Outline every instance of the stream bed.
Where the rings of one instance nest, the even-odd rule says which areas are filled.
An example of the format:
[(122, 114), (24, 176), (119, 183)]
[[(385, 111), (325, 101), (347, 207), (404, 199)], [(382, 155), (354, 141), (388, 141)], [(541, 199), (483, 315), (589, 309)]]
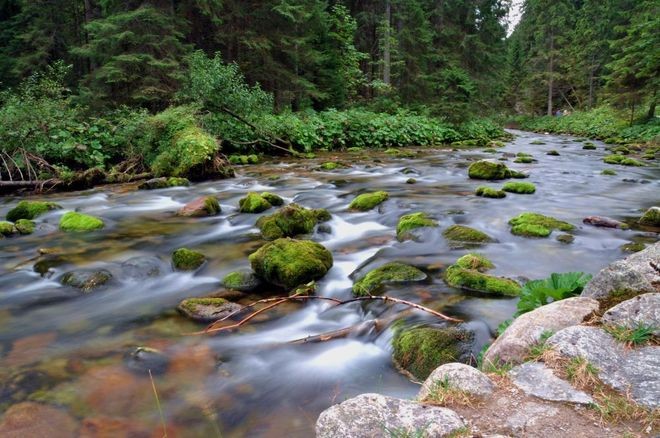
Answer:
[[(632, 242), (652, 243), (658, 240), (657, 229), (640, 229), (635, 222), (644, 210), (660, 202), (660, 170), (655, 161), (644, 167), (604, 165), (605, 145), (596, 141), (597, 150), (584, 150), (576, 138), (512, 131), (516, 138), (492, 154), (479, 149), (404, 149), (415, 154), (405, 159), (370, 150), (352, 153), (323, 153), (313, 160), (273, 159), (259, 165), (237, 167), (237, 178), (151, 191), (135, 190), (135, 185), (104, 186), (89, 191), (42, 196), (64, 207), (37, 218), (38, 231), (32, 235), (0, 240), (0, 414), (18, 402), (37, 401), (61, 407), (74, 418), (81, 430), (108, 431), (115, 436), (156, 436), (164, 421), (169, 436), (278, 437), (310, 437), (318, 414), (331, 405), (361, 393), (372, 392), (412, 399), (420, 387), (395, 369), (391, 357), (391, 329), (313, 344), (292, 345), (287, 342), (335, 330), (391, 314), (392, 306), (381, 303), (357, 303), (335, 307), (326, 302), (288, 303), (261, 315), (238, 330), (213, 336), (192, 334), (205, 326), (182, 317), (174, 309), (183, 298), (208, 296), (222, 289), (220, 281), (230, 271), (249, 267), (247, 256), (264, 244), (254, 223), (260, 215), (238, 213), (238, 200), (250, 191), (270, 191), (308, 208), (327, 208), (332, 215), (327, 228), (308, 237), (331, 249), (335, 265), (318, 284), (317, 294), (342, 300), (350, 298), (353, 281), (388, 261), (404, 261), (433, 274), (423, 283), (387, 286), (387, 295), (415, 302), (465, 321), (464, 325), (475, 333), (474, 356), (491, 339), (498, 325), (515, 313), (516, 298), (484, 296), (448, 287), (442, 279), (442, 270), (471, 249), (451, 247), (440, 232), (452, 224), (464, 224), (485, 232), (497, 240), (477, 249), (496, 264), (493, 274), (520, 280), (543, 278), (554, 272), (582, 271), (594, 274), (609, 263), (628, 255), (620, 246)], [(477, 185), (501, 186), (501, 182), (470, 181), (466, 169), (472, 160), (506, 158), (510, 168), (528, 173), (537, 190), (533, 195), (508, 194), (503, 200), (474, 196)], [(542, 240), (511, 235), (507, 221), (525, 210), (546, 214), (577, 225), (573, 244), (556, 241), (557, 232)], [(108, 284), (87, 294), (60, 284), (61, 276), (75, 268), (106, 268), (114, 276)], [(104, 218), (105, 229), (85, 234), (65, 234), (56, 228), (62, 213), (75, 210)], [(423, 210), (439, 222), (439, 227), (420, 230), (416, 239), (398, 242), (395, 230), (399, 216)], [(221, 215), (204, 218), (176, 217), (174, 212), (200, 195), (215, 195), (221, 203)], [(207, 255), (209, 262), (196, 273), (175, 272), (170, 265), (170, 253), (181, 246), (197, 250)], [(389, 200), (370, 212), (349, 212), (348, 205), (357, 194), (378, 190), (389, 191)], [(629, 231), (584, 225), (581, 220), (590, 215), (605, 216), (631, 224)], [(406, 321), (444, 324), (430, 315), (412, 311)], [(349, 166), (331, 171), (315, 170), (322, 162), (338, 161)], [(537, 163), (513, 164), (516, 152), (530, 153)], [(1, 218), (20, 198), (0, 198)], [(601, 175), (604, 168), (616, 169), (617, 175)], [(35, 271), (35, 265), (50, 268), (42, 275)], [(554, 148), (560, 156), (545, 155)]]

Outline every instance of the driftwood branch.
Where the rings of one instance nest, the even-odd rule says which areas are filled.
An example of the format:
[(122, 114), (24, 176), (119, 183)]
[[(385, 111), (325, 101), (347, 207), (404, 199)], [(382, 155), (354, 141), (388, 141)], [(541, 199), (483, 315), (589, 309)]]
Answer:
[[(238, 114), (234, 112), (228, 108), (223, 106), (220, 109), (237, 120), (245, 124), (251, 128), (258, 133), (261, 133), (261, 130), (255, 125)], [(258, 142), (262, 141), (268, 144), (272, 147), (279, 149), (293, 155), (297, 155), (297, 152), (278, 145), (266, 139), (262, 139), (257, 141)], [(289, 142), (282, 139), (278, 137), (274, 137), (275, 141), (277, 141), (283, 144), (291, 146)]]

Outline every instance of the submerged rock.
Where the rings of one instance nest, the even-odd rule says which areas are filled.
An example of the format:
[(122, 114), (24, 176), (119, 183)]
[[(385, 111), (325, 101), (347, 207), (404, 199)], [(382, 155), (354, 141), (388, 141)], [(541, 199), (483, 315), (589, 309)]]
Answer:
[(511, 230), (512, 234), (528, 237), (546, 237), (550, 235), (553, 230), (557, 229), (563, 231), (570, 231), (575, 228), (572, 224), (547, 216), (536, 213), (529, 212), (525, 212), (509, 220), (509, 224), (512, 225)]
[(326, 221), (330, 219), (330, 214), (324, 209), (307, 209), (294, 203), (283, 207), (271, 215), (262, 217), (257, 221), (256, 225), (261, 231), (263, 237), (267, 240), (273, 240), (285, 237), (294, 237), (301, 234), (308, 234), (312, 232), (317, 223)]
[(628, 166), (632, 166), (641, 167), (646, 165), (644, 163), (633, 158), (627, 157), (623, 155), (617, 155), (609, 155), (603, 158), (603, 161), (608, 164), (615, 164)]
[(416, 379), (423, 380), (427, 378), (435, 368), (446, 363), (457, 362), (468, 362), (471, 356), (471, 349), (475, 334), (463, 328), (452, 327), (417, 326), (409, 328), (399, 328), (395, 330), (395, 334), (392, 340), (393, 352), (393, 360), (399, 367), (408, 372)]
[(71, 286), (81, 290), (82, 292), (86, 293), (106, 284), (106, 283), (112, 279), (112, 274), (108, 271), (104, 269), (97, 270), (77, 270), (68, 272), (63, 275), (60, 281), (63, 285)]
[(451, 388), (455, 388), (472, 396), (479, 397), (485, 397), (491, 394), (495, 390), (495, 385), (490, 378), (480, 371), (473, 367), (462, 363), (447, 363), (435, 369), (424, 382), (417, 396), (418, 400), (423, 401), (429, 397), (439, 384), (448, 384)]
[(411, 237), (410, 236), (409, 232), (415, 229), (425, 227), (438, 227), (438, 222), (431, 218), (425, 212), (418, 212), (401, 216), (397, 225), (397, 238), (400, 240), (404, 240)]
[(582, 391), (577, 390), (571, 386), (568, 382), (557, 377), (553, 373), (553, 371), (541, 363), (528, 362), (515, 367), (508, 373), (514, 385), (527, 394), (549, 401), (566, 402), (580, 404), (589, 404), (594, 403), (592, 397)]
[(599, 216), (589, 216), (583, 219), (584, 224), (592, 225), (597, 227), (614, 228), (624, 229), (628, 229), (629, 227), (628, 225), (622, 222), (610, 218)]
[(504, 277), (498, 277), (490, 275), (471, 269), (466, 269), (456, 265), (452, 265), (445, 271), (445, 280), (449, 286), (463, 289), (475, 292), (511, 296), (519, 296), (522, 287), (514, 280)]
[(656, 227), (660, 227), (660, 207), (656, 206), (650, 208), (643, 214), (639, 220), (639, 224), (646, 225)]
[(483, 232), (467, 226), (455, 224), (444, 230), (442, 234), (447, 240), (458, 243), (482, 244), (494, 241), (490, 236)]
[(53, 202), (37, 201), (26, 201), (24, 200), (19, 202), (16, 206), (7, 213), (6, 218), (8, 221), (15, 222), (21, 219), (25, 219), (32, 220), (45, 213), (52, 210), (61, 208), (61, 206)]
[(14, 225), (10, 222), (4, 221), (0, 221), (0, 238), (4, 237), (8, 237), (12, 236), (18, 232), (18, 231)]
[(423, 431), (426, 437), (449, 437), (453, 433), (465, 427), (463, 420), (454, 411), (445, 408), (428, 406), (405, 400), (398, 399), (377, 394), (363, 394), (326, 409), (320, 415), (316, 424), (316, 438), (369, 438), (393, 436), (393, 431), (405, 433), (414, 433), (414, 431)]
[(192, 271), (197, 269), (203, 265), (206, 261), (206, 257), (201, 253), (184, 248), (179, 248), (172, 253), (172, 263), (175, 269), (183, 271)]
[(378, 191), (376, 192), (366, 193), (358, 195), (354, 200), (350, 203), (349, 208), (354, 210), (367, 211), (372, 209), (385, 201), (389, 198), (389, 194), (384, 191)]
[(222, 281), (224, 288), (235, 290), (242, 292), (252, 292), (258, 289), (262, 284), (261, 279), (252, 271), (248, 269), (235, 271), (225, 275)]
[(92, 216), (75, 212), (66, 212), (61, 218), (59, 225), (60, 229), (64, 231), (77, 232), (94, 231), (92, 230), (102, 229), (105, 225), (102, 219)]
[(397, 262), (391, 262), (370, 271), (361, 279), (355, 283), (352, 290), (355, 296), (366, 296), (376, 294), (384, 284), (393, 283), (400, 283), (421, 281), (426, 279), (427, 275), (422, 271), (413, 266)]
[(138, 186), (138, 190), (151, 190), (174, 187), (181, 186), (189, 186), (190, 182), (187, 178), (171, 177), (161, 177), (157, 178), (153, 178), (143, 182)]
[(177, 216), (190, 217), (196, 217), (213, 216), (218, 214), (221, 212), (221, 208), (217, 199), (215, 196), (204, 196), (195, 199), (184, 206), (177, 212)]
[(490, 198), (504, 198), (507, 194), (502, 190), (493, 188), (485, 186), (479, 186), (474, 193), (478, 196)]
[(569, 234), (561, 234), (556, 237), (556, 240), (560, 242), (565, 244), (569, 244), (573, 242), (575, 239), (575, 237), (573, 235)]
[(163, 263), (159, 258), (150, 256), (137, 256), (124, 261), (121, 265), (122, 271), (125, 276), (129, 278), (141, 280), (152, 277), (156, 277), (160, 274), (163, 267)]
[(19, 233), (23, 235), (27, 235), (32, 234), (35, 230), (36, 226), (35, 222), (27, 219), (20, 219), (16, 221), (14, 225), (16, 229)]
[(191, 298), (183, 300), (177, 307), (177, 310), (185, 316), (193, 320), (201, 322), (210, 322), (221, 319), (243, 308), (243, 306), (228, 301), (222, 298)]
[(333, 265), (333, 256), (325, 247), (315, 242), (282, 238), (266, 244), (249, 256), (250, 263), (256, 274), (268, 283), (289, 289), (322, 278)]
[(251, 213), (253, 214), (260, 213), (272, 207), (272, 204), (265, 198), (259, 194), (254, 192), (250, 192), (243, 198), (239, 200), (239, 211), (242, 213)]
[(125, 354), (125, 361), (126, 365), (130, 370), (142, 373), (162, 374), (166, 371), (169, 364), (169, 358), (159, 351), (155, 349), (147, 347), (138, 347)]

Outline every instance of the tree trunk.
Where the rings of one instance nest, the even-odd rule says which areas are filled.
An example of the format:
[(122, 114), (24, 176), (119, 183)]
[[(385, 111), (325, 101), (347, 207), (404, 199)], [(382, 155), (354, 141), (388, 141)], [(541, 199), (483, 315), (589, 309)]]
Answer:
[(647, 114), (647, 119), (651, 119), (655, 117), (656, 99), (657, 93), (657, 89), (654, 89), (653, 95), (650, 102), (649, 107)]
[(588, 105), (588, 109), (592, 109), (593, 107), (593, 102), (594, 82), (594, 72), (593, 68), (591, 68), (589, 74), (589, 86)]
[(386, 0), (386, 7), (385, 18), (386, 24), (385, 37), (383, 53), (383, 82), (389, 86), (391, 82), (391, 25), (390, 27), (391, 19), (391, 5), (389, 0)]
[(634, 98), (631, 103), (631, 113), (630, 117), (629, 126), (633, 126), (635, 107), (635, 103)]
[(552, 117), (553, 113), (553, 100), (552, 102), (553, 94), (553, 79), (554, 57), (554, 38), (551, 34), (550, 39), (549, 59), (548, 70), (548, 85), (547, 108), (547, 115)]

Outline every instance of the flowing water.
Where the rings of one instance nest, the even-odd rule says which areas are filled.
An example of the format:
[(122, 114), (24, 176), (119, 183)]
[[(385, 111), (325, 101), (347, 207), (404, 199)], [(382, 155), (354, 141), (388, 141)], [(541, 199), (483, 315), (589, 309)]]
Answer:
[[(461, 319), (476, 333), (475, 355), (491, 337), (498, 324), (514, 314), (516, 299), (487, 297), (450, 288), (443, 283), (440, 271), (469, 250), (450, 247), (440, 231), (453, 223), (464, 224), (486, 232), (498, 241), (478, 249), (497, 264), (493, 273), (521, 280), (547, 277), (551, 272), (582, 271), (593, 273), (626, 254), (619, 247), (630, 241), (656, 242), (658, 235), (651, 229), (603, 229), (581, 224), (586, 215), (602, 215), (632, 223), (641, 211), (660, 202), (659, 167), (633, 168), (603, 164), (604, 145), (597, 142), (598, 150), (583, 150), (575, 138), (515, 132), (517, 138), (493, 154), (473, 150), (422, 149), (412, 158), (397, 158), (374, 152), (327, 154), (315, 160), (274, 160), (261, 165), (238, 168), (237, 178), (155, 191), (137, 191), (131, 186), (102, 187), (84, 192), (46, 196), (64, 207), (38, 218), (39, 230), (35, 235), (0, 240), (0, 412), (21, 401), (37, 400), (60, 406), (81, 422), (82, 427), (139, 433), (157, 431), (164, 420), (169, 436), (310, 437), (318, 413), (332, 404), (366, 391), (408, 398), (414, 397), (419, 386), (397, 371), (391, 360), (391, 330), (361, 333), (357, 336), (313, 344), (291, 345), (289, 341), (343, 328), (392, 313), (391, 305), (358, 303), (335, 307), (326, 302), (291, 303), (268, 312), (234, 332), (210, 336), (190, 335), (204, 327), (177, 314), (175, 307), (183, 298), (209, 295), (221, 289), (220, 280), (227, 272), (248, 266), (247, 256), (263, 244), (254, 225), (258, 216), (237, 213), (237, 202), (248, 191), (270, 191), (302, 205), (331, 211), (330, 231), (309, 236), (332, 251), (335, 265), (319, 283), (318, 295), (347, 299), (354, 279), (389, 260), (406, 261), (432, 273), (428, 282), (387, 288), (388, 295), (411, 300)], [(478, 198), (472, 194), (481, 182), (467, 179), (467, 167), (472, 159), (507, 157), (509, 167), (528, 172), (538, 191), (532, 195), (509, 194), (505, 199)], [(531, 239), (511, 235), (506, 221), (523, 211), (537, 211), (578, 225), (573, 244), (563, 244), (553, 238)], [(85, 295), (58, 282), (64, 272), (83, 267), (105, 268), (114, 275), (109, 285)], [(64, 234), (56, 229), (61, 214), (73, 209), (104, 218), (106, 229), (86, 234)], [(394, 231), (400, 215), (423, 210), (438, 220), (441, 227), (421, 230), (417, 239), (398, 243)], [(175, 217), (174, 211), (200, 195), (217, 195), (223, 210), (219, 216), (199, 219)], [(210, 262), (195, 274), (175, 272), (170, 267), (170, 252), (184, 246), (206, 253)], [(388, 190), (390, 199), (373, 211), (360, 214), (346, 208), (356, 194), (371, 190)], [(351, 166), (329, 172), (312, 170), (320, 163), (337, 160)], [(513, 164), (513, 153), (530, 152), (539, 162), (532, 164)], [(426, 313), (412, 312), (406, 320), (443, 324)], [(0, 199), (0, 216), (4, 216), (19, 198)], [(137, 346), (158, 349), (163, 355), (148, 353), (130, 356)], [(35, 263), (45, 262), (51, 270), (42, 276), (34, 270)], [(147, 368), (151, 369), (161, 408), (157, 405)], [(616, 168), (617, 176), (600, 175), (603, 168)], [(551, 148), (560, 151), (560, 156), (545, 155)], [(530, 144), (540, 138), (546, 145)], [(405, 184), (413, 176), (417, 184)]]

